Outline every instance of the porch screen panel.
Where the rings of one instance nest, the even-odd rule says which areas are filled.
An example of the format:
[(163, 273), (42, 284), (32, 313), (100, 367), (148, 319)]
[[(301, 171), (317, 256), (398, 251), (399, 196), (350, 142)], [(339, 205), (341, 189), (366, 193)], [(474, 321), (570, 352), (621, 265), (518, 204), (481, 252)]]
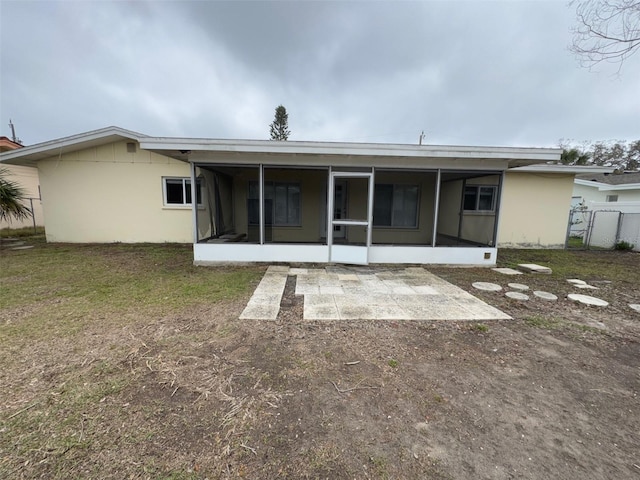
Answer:
[(373, 222), (374, 226), (390, 226), (392, 221), (392, 211), (391, 207), (393, 200), (393, 185), (375, 185), (374, 202), (374, 207)]
[(402, 185), (395, 185), (393, 195), (393, 208), (394, 206), (392, 225), (399, 227), (415, 227), (416, 225), (418, 198), (418, 186)]

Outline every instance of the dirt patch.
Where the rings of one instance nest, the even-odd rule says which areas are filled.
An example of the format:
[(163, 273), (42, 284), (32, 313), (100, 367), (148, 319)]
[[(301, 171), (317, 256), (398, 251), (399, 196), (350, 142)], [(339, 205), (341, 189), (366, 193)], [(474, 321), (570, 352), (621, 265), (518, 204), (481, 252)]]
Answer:
[[(472, 281), (490, 281), (505, 286), (514, 279), (485, 269), (429, 269), (512, 316), (515, 320), (475, 322), (359, 321), (304, 321), (302, 299), (294, 294), (293, 276), (288, 278), (277, 321), (243, 321), (237, 319), (251, 293), (154, 317), (128, 310), (126, 321), (108, 322), (99, 315), (84, 320), (80, 331), (67, 338), (58, 334), (13, 345), (3, 358), (0, 380), (4, 384), (0, 413), (0, 477), (5, 478), (283, 478), (380, 479), (639, 478), (640, 314), (626, 307), (627, 303), (640, 303), (639, 255), (609, 257), (606, 267), (590, 278), (571, 273), (600, 287), (596, 294), (612, 304), (602, 309), (575, 304), (564, 297), (573, 290), (563, 274), (518, 276), (517, 281), (558, 295), (558, 302), (510, 300), (502, 294), (472, 290)], [(5, 329), (30, 320), (31, 311), (42, 311), (37, 302), (16, 308), (3, 317)], [(126, 267), (126, 254), (117, 261)]]

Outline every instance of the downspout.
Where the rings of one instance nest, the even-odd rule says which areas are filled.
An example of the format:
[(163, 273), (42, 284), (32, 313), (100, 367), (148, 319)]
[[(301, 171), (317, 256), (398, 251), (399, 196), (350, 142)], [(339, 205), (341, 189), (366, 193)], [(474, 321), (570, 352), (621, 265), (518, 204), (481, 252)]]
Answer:
[(440, 189), (441, 185), (441, 169), (438, 169), (437, 172), (436, 186), (434, 206), (434, 216), (432, 234), (432, 239), (431, 246), (434, 247), (436, 246), (437, 236), (437, 228), (439, 212)]
[(192, 211), (193, 239), (193, 243), (196, 244), (198, 243), (197, 206), (197, 196), (196, 173), (196, 167), (194, 162), (190, 162), (191, 178), (191, 189)]
[(460, 203), (459, 218), (457, 236), (457, 241), (459, 245), (461, 238), (461, 231), (463, 219), (464, 209), (464, 201), (466, 185), (466, 179), (463, 179), (462, 182), (461, 198)]
[(493, 238), (493, 242), (492, 247), (497, 248), (498, 246), (498, 231), (500, 215), (500, 211), (502, 194), (503, 185), (504, 183), (505, 171), (502, 171), (500, 175), (499, 180), (496, 199), (494, 225)]
[(334, 185), (332, 167), (329, 165), (328, 176), (327, 203), (327, 231), (326, 235), (327, 241), (328, 253), (327, 262), (331, 262), (331, 253), (333, 242), (333, 222), (334, 214), (333, 210), (334, 206)]
[(264, 244), (265, 231), (264, 210), (264, 165), (260, 163), (259, 168), (259, 231), (259, 240), (260, 246)]

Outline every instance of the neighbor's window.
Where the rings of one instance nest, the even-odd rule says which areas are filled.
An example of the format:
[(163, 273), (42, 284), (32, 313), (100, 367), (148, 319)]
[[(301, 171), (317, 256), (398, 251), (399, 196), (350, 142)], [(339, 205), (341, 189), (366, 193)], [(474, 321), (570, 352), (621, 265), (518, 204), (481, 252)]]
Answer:
[(463, 207), (464, 211), (494, 211), (495, 209), (497, 187), (493, 186), (465, 185)]
[(373, 225), (381, 227), (417, 227), (417, 220), (419, 189), (418, 185), (386, 184), (376, 184), (374, 191), (374, 202)]
[(618, 195), (607, 195), (606, 198), (606, 202), (617, 202), (618, 200)]
[[(264, 191), (265, 224), (277, 226), (297, 226), (301, 225), (301, 189), (299, 183), (275, 182), (265, 182)], [(249, 224), (254, 225), (259, 224), (259, 186), (257, 181), (249, 181), (248, 212)]]
[[(191, 182), (190, 178), (171, 178), (163, 177), (163, 184), (164, 204), (168, 206), (190, 206), (192, 203)], [(202, 205), (201, 190), (201, 184), (199, 179), (196, 184), (197, 200), (198, 205)]]

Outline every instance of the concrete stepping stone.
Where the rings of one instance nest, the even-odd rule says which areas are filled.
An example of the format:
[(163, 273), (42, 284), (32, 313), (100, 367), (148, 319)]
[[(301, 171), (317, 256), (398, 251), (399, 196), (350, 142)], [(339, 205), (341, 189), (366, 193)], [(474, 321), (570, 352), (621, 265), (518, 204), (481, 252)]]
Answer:
[(511, 268), (503, 267), (499, 267), (497, 268), (492, 268), (493, 271), (507, 275), (521, 275), (524, 274), (520, 271)]
[(549, 292), (541, 291), (534, 291), (533, 293), (535, 296), (545, 300), (551, 301), (555, 301), (559, 298), (554, 294)]
[(522, 301), (526, 301), (529, 300), (529, 296), (523, 293), (514, 291), (510, 291), (505, 294), (508, 298), (509, 298)]
[(533, 273), (537, 273), (550, 274), (553, 272), (550, 268), (536, 264), (518, 264), (518, 268), (519, 267), (524, 270)]
[(578, 279), (567, 279), (567, 282), (576, 285), (586, 285), (587, 283), (588, 282)]
[(474, 288), (485, 291), (500, 291), (503, 289), (500, 285), (488, 282), (475, 282), (471, 284)]
[(524, 291), (529, 290), (529, 286), (523, 284), (517, 283), (508, 283), (508, 286), (513, 289), (517, 290), (521, 290)]
[(637, 312), (639, 312), (640, 314), (640, 304), (629, 304), (629, 307)]
[(23, 246), (19, 246), (11, 248), (11, 250), (23, 250), (30, 249), (34, 247), (33, 245), (25, 245)]
[(586, 295), (580, 294), (569, 294), (568, 297), (571, 300), (588, 305), (605, 307), (609, 305), (609, 303), (601, 299), (594, 297)]
[(574, 287), (582, 289), (592, 289), (594, 290), (599, 288), (597, 287), (586, 284), (574, 284)]

